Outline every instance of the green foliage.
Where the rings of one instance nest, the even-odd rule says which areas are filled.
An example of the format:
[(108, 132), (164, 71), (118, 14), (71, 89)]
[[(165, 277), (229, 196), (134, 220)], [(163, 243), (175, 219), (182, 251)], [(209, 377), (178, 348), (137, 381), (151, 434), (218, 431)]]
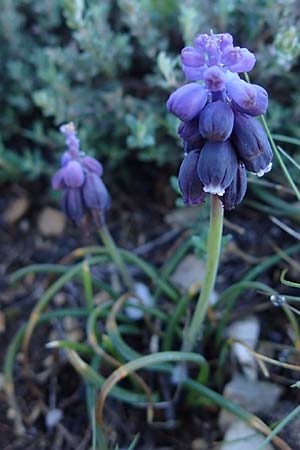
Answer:
[(51, 165), (57, 161), (55, 150), (64, 144), (56, 130), (60, 123), (72, 120), (80, 127), (84, 122), (84, 129), (79, 130), (83, 148), (88, 148), (113, 168), (124, 167), (123, 161), (129, 154), (143, 161), (153, 161), (159, 164), (177, 164), (182, 154), (176, 132), (177, 121), (166, 114), (165, 105), (168, 93), (183, 81), (178, 54), (184, 44), (190, 45), (196, 32), (230, 31), (239, 42), (257, 53), (258, 64), (250, 78), (268, 87), (273, 102), (269, 112), (271, 128), (275, 131), (300, 137), (299, 112), (298, 74), (297, 63), (300, 54), (299, 23), (296, 0), (269, 0), (249, 2), (245, 0), (218, 0), (212, 3), (202, 0), (164, 0), (60, 0), (2, 0), (0, 23), (0, 64), (2, 77), (0, 89), (1, 114), (0, 121), (1, 142), (0, 179), (14, 177), (33, 178), (41, 174), (54, 172)]

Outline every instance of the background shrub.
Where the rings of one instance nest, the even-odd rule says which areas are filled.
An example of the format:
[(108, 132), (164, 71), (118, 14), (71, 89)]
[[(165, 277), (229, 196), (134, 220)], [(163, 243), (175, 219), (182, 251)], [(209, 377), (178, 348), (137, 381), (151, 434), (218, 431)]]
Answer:
[(204, 0), (100, 0), (2, 0), (0, 22), (0, 56), (1, 74), (0, 101), (2, 106), (0, 120), (0, 175), (2, 180), (14, 178), (33, 179), (43, 174), (53, 173), (58, 154), (57, 147), (64, 145), (56, 129), (60, 123), (72, 120), (78, 125), (83, 149), (87, 148), (118, 172), (127, 158), (154, 162), (159, 165), (177, 163), (181, 155), (179, 142), (176, 136), (177, 121), (165, 112), (165, 100), (169, 93), (182, 79), (178, 54), (184, 44), (191, 44), (194, 35), (212, 29), (216, 32), (227, 31), (234, 35), (235, 40), (256, 53), (258, 61), (257, 68), (252, 73), (252, 79), (268, 88), (272, 98), (269, 110), (269, 121), (272, 129), (300, 138), (299, 105), (299, 68), (297, 64), (300, 52), (300, 16), (296, 0), (253, 0), (217, 0), (213, 2)]

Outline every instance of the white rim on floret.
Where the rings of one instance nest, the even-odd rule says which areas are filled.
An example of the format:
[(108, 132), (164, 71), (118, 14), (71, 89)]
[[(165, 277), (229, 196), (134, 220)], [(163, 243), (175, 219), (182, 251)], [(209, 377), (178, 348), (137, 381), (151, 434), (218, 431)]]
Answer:
[(271, 171), (272, 167), (272, 163), (269, 163), (266, 167), (266, 168), (261, 170), (257, 173), (250, 172), (253, 174), (259, 176), (257, 177), (261, 177), (265, 174)]
[(216, 194), (220, 196), (223, 196), (225, 192), (225, 189), (219, 185), (215, 186), (216, 185), (206, 185), (208, 186), (204, 186), (203, 191), (212, 194)]

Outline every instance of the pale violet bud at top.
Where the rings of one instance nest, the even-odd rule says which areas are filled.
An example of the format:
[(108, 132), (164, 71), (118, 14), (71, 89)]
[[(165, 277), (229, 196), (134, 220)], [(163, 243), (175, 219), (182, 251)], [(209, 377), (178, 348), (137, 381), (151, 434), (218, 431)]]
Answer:
[(78, 138), (74, 135), (72, 135), (66, 138), (66, 144), (70, 153), (74, 156), (78, 156), (80, 151), (80, 142)]
[(68, 136), (72, 134), (76, 134), (76, 131), (75, 126), (73, 122), (69, 122), (69, 123), (61, 125), (59, 129), (61, 133), (65, 135), (66, 136)]
[(208, 34), (198, 34), (194, 40), (195, 47), (196, 47), (204, 52), (205, 52), (207, 47), (207, 43), (210, 37)]
[(229, 186), (225, 191), (225, 193), (221, 199), (225, 209), (230, 210), (234, 209), (236, 205), (241, 203), (245, 195), (247, 188), (247, 178), (246, 171), (245, 167), (243, 163), (239, 163), (236, 169), (236, 173), (233, 180)]
[(100, 211), (104, 211), (109, 208), (110, 204), (110, 197), (108, 192), (102, 180), (94, 173), (87, 173), (86, 178), (82, 191), (84, 202), (87, 208), (92, 209), (96, 209)]
[(197, 83), (191, 83), (183, 86), (179, 88), (174, 92), (170, 96), (167, 102), (167, 107), (168, 111), (172, 113), (184, 122), (192, 120), (203, 108), (207, 101), (207, 91), (201, 86)]
[(270, 171), (272, 166), (271, 162), (273, 157), (273, 155), (267, 136), (261, 124), (256, 118), (240, 113), (236, 113), (235, 116), (234, 126), (232, 136), (232, 141), (234, 145), (240, 161), (244, 163), (247, 170), (260, 176), (261, 176)]
[(83, 166), (83, 167), (95, 173), (99, 176), (102, 176), (103, 174), (103, 167), (101, 163), (94, 158), (93, 157), (85, 156), (81, 159), (81, 162)]
[(193, 150), (187, 154), (182, 162), (181, 166), (179, 171), (178, 180), (179, 187), (183, 196), (184, 204), (195, 205), (203, 203), (205, 198), (205, 193), (203, 189), (203, 185), (199, 178), (197, 171), (197, 166), (199, 158), (200, 150)]
[(67, 188), (63, 193), (61, 201), (61, 206), (64, 212), (68, 218), (77, 224), (80, 223), (84, 215), (84, 208), (82, 196), (80, 188)]
[(232, 36), (228, 33), (223, 33), (215, 35), (219, 43), (220, 49), (223, 51), (225, 48), (230, 46), (231, 48), (233, 45), (233, 40)]
[(193, 47), (186, 47), (182, 49), (181, 54), (181, 60), (183, 64), (189, 66), (194, 67), (203, 66), (205, 63), (205, 58), (203, 54), (199, 51)]
[(69, 187), (75, 188), (80, 187), (83, 185), (84, 179), (84, 173), (81, 165), (78, 161), (74, 160), (72, 160), (63, 168), (64, 172), (64, 178), (65, 184)]
[(71, 122), (60, 126), (60, 132), (64, 135), (66, 140), (66, 144), (68, 148), (68, 150), (72, 155), (73, 156), (79, 156), (79, 151), (80, 151), (79, 147), (80, 143), (78, 138), (76, 136), (76, 131), (75, 126), (73, 122)]
[(226, 189), (231, 183), (236, 173), (237, 161), (236, 154), (229, 140), (222, 142), (213, 142), (207, 141), (200, 153), (197, 168), (198, 174), (201, 181), (204, 185), (204, 191), (212, 194), (216, 194), (220, 196), (224, 195)]
[(245, 81), (240, 79), (235, 79), (226, 84), (226, 89), (228, 96), (232, 99), (234, 108), (239, 111), (247, 114), (252, 116), (256, 116), (260, 115), (265, 114), (268, 106), (268, 95), (265, 89), (257, 85), (251, 84)]
[(239, 73), (242, 72), (246, 72), (250, 71), (254, 67), (256, 60), (254, 54), (249, 51), (249, 50), (245, 48), (236, 47), (232, 47), (228, 46), (224, 51), (222, 57), (222, 61), (224, 65), (228, 67), (230, 71)]
[(200, 114), (199, 126), (199, 130), (202, 136), (207, 139), (211, 141), (223, 141), (227, 140), (230, 136), (233, 128), (234, 120), (234, 115), (232, 110), (228, 103), (227, 103), (220, 100), (207, 104)]
[(191, 81), (198, 80), (202, 78), (205, 67), (204, 68), (205, 60), (205, 56), (198, 50), (193, 47), (186, 47), (182, 50), (181, 55), (182, 67), (187, 79)]
[(207, 58), (208, 65), (211, 65), (218, 64), (220, 57), (221, 54), (218, 41), (213, 33), (209, 35), (205, 34), (201, 34), (196, 37), (194, 41), (195, 46), (200, 50), (206, 54)]
[(217, 66), (212, 66), (205, 70), (203, 77), (203, 79), (208, 90), (214, 92), (223, 90), (225, 86), (225, 76), (223, 71)]

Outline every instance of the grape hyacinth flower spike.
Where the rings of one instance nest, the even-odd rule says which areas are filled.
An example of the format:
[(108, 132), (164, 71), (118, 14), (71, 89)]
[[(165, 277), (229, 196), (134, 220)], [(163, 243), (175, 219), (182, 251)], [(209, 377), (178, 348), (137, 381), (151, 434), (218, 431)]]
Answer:
[(60, 190), (63, 192), (61, 200), (61, 206), (66, 216), (78, 226), (88, 211), (100, 226), (104, 223), (104, 217), (105, 211), (110, 205), (110, 196), (101, 178), (103, 174), (103, 166), (94, 158), (86, 155), (80, 149), (80, 142), (76, 135), (75, 125), (71, 122), (60, 127), (60, 131), (65, 137), (67, 149), (63, 154), (61, 158), (61, 167), (55, 174), (52, 179), (52, 186), (54, 190)]
[[(234, 46), (232, 37), (229, 33), (211, 34), (199, 34), (194, 41), (194, 47), (185, 47), (181, 53), (182, 67), (188, 81), (193, 81), (180, 87), (169, 96), (166, 109), (182, 121), (177, 132), (183, 141), (187, 161), (183, 161), (179, 176), (179, 184), (185, 204), (195, 204), (202, 203), (206, 194), (218, 195), (226, 209), (232, 209), (241, 202), (246, 192), (247, 180), (245, 170), (260, 176), (271, 170), (273, 154), (266, 134), (256, 117), (266, 113), (268, 105), (268, 94), (261, 86), (250, 84), (240, 78), (239, 73), (251, 71), (255, 63), (255, 56), (247, 49)], [(197, 151), (197, 164), (195, 157), (188, 157), (189, 151)], [(184, 179), (191, 176), (190, 180)]]
[(232, 210), (243, 200), (247, 187), (247, 170), (260, 177), (271, 170), (273, 154), (266, 133), (256, 117), (265, 114), (268, 106), (268, 95), (264, 88), (250, 84), (240, 78), (239, 74), (250, 71), (255, 66), (255, 56), (248, 49), (234, 46), (232, 37), (229, 33), (217, 34), (212, 33), (196, 35), (193, 47), (185, 47), (181, 53), (182, 67), (188, 82), (171, 94), (167, 102), (167, 110), (181, 120), (178, 133), (183, 142), (185, 156), (179, 171), (178, 182), (185, 204), (196, 205), (203, 203), (207, 195), (211, 194), (211, 204), (210, 221), (207, 244), (207, 267), (200, 294), (183, 346), (183, 351), (192, 351), (202, 327), (216, 278), (221, 245), (224, 209)]

